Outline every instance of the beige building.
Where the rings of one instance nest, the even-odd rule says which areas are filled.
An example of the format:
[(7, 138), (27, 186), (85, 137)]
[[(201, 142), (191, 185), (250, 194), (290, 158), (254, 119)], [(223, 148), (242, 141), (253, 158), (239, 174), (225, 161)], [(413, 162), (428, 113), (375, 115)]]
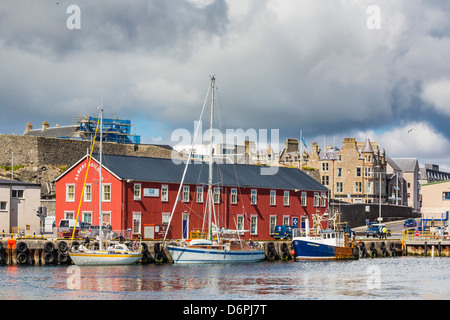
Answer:
[(446, 216), (445, 215), (447, 211), (450, 211), (450, 180), (446, 180), (448, 181), (443, 181), (425, 184), (423, 184), (421, 189), (422, 195), (422, 217), (425, 219), (441, 219), (442, 215)]
[[(381, 203), (386, 203), (386, 162), (385, 151), (381, 152), (377, 143), (373, 143), (368, 139), (364, 142), (357, 142), (355, 138), (345, 138), (341, 150), (335, 147), (328, 147), (324, 150), (321, 150), (317, 143), (313, 141), (310, 154), (303, 155), (302, 165), (317, 169), (320, 173), (320, 179), (322, 184), (330, 189), (330, 197), (339, 200), (350, 203), (379, 203), (381, 196)], [(381, 182), (380, 179), (380, 171), (381, 173)]]
[(4, 231), (6, 233), (11, 233), (13, 228), (22, 228), (27, 231), (28, 235), (34, 232), (39, 235), (40, 219), (37, 215), (37, 211), (40, 204), (40, 198), (41, 186), (38, 184), (16, 181), (0, 179), (0, 231)]
[(394, 162), (397, 167), (401, 170), (403, 179), (406, 181), (406, 191), (407, 201), (406, 205), (412, 208), (414, 213), (419, 213), (421, 205), (420, 202), (419, 167), (418, 158), (393, 158), (389, 160), (388, 171), (393, 170), (392, 167), (391, 162)]

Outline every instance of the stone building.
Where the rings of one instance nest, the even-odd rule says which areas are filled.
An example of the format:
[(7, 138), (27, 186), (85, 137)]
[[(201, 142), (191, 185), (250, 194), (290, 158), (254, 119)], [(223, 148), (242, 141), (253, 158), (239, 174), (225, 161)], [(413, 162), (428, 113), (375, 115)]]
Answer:
[[(357, 142), (355, 138), (345, 138), (342, 145), (342, 149), (328, 146), (325, 150), (321, 150), (317, 142), (313, 142), (311, 146), (311, 152), (302, 158), (304, 165), (315, 169), (320, 172), (320, 182), (329, 189), (331, 198), (349, 203), (379, 203), (381, 197), (381, 203), (387, 203), (386, 183), (386, 158), (384, 150), (382, 152), (377, 143), (373, 143), (368, 139), (364, 142)], [(381, 182), (380, 179), (380, 171), (381, 173)]]

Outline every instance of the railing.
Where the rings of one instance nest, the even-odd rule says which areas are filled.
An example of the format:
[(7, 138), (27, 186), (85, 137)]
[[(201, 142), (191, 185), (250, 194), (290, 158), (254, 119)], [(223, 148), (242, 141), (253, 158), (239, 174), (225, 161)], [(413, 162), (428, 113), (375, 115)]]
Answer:
[[(42, 228), (38, 227), (32, 228), (21, 228), (13, 227), (12, 232), (8, 232), (4, 230), (0, 230), (0, 237), (7, 238), (11, 237), (15, 238), (28, 237), (35, 237), (56, 238), (60, 237), (71, 238), (72, 236), (73, 229), (66, 230), (68, 228), (61, 230), (56, 227), (50, 228)], [(120, 235), (125, 239), (132, 239), (136, 238), (136, 235), (133, 235), (131, 230), (112, 230), (104, 228), (102, 230), (103, 239), (108, 240), (117, 239)], [(85, 229), (81, 229), (75, 233), (75, 238), (84, 238), (87, 236), (92, 239), (96, 239), (98, 236), (98, 229), (90, 229), (92, 230)]]
[(429, 231), (422, 231), (408, 230), (404, 230), (402, 233), (402, 239), (403, 241), (414, 240), (426, 240), (431, 239), (433, 238), (433, 234)]

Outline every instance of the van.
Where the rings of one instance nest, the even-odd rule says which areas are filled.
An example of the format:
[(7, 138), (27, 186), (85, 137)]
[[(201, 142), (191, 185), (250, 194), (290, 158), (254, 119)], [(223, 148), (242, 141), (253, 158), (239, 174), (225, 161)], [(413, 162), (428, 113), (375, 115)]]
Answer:
[[(59, 233), (60, 237), (71, 237), (76, 223), (76, 219), (61, 219), (59, 225)], [(74, 236), (78, 236), (78, 234), (80, 230), (80, 225), (78, 222), (77, 225)]]
[(277, 239), (292, 239), (292, 234), (294, 227), (292, 226), (276, 225), (274, 231), (274, 238)]

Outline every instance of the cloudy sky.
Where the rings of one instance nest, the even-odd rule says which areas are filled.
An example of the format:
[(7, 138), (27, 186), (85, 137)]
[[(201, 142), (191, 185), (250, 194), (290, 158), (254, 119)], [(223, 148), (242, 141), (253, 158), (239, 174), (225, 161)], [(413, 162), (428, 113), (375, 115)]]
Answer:
[[(70, 125), (74, 117), (97, 114), (102, 96), (105, 107), (105, 116), (132, 120), (136, 134), (141, 135), (144, 143), (177, 144), (171, 140), (172, 131), (181, 127), (193, 131), (194, 122), (199, 117), (209, 83), (209, 75), (215, 74), (219, 91), (221, 123), (222, 129), (279, 129), (281, 145), (287, 137), (298, 138), (301, 129), (309, 147), (312, 141), (340, 146), (344, 137), (354, 137), (364, 141), (367, 137), (384, 147), (389, 157), (418, 157), (420, 164), (435, 163), (450, 172), (450, 42), (450, 2), (445, 0), (134, 0), (21, 0), (0, 2), (0, 134), (22, 134), (28, 120), (37, 128), (46, 120), (51, 124)], [(74, 11), (67, 12), (72, 4), (81, 9), (78, 21)], [(68, 29), (68, 24), (80, 21), (80, 29)]]

